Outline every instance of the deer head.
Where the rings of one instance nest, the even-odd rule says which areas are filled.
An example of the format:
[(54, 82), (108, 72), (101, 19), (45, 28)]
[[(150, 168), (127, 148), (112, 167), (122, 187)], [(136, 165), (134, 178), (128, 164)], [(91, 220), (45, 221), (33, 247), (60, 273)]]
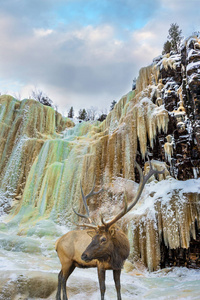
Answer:
[(114, 261), (118, 261), (121, 267), (121, 262), (125, 260), (129, 254), (129, 244), (125, 235), (115, 224), (119, 220), (131, 210), (136, 204), (140, 198), (145, 185), (148, 181), (151, 176), (164, 173), (164, 170), (160, 171), (154, 170), (149, 159), (150, 168), (148, 174), (144, 176), (142, 170), (136, 161), (135, 165), (139, 172), (140, 176), (140, 181), (138, 189), (136, 195), (132, 201), (128, 206), (126, 196), (124, 197), (125, 201), (124, 205), (124, 209), (120, 212), (114, 218), (107, 222), (106, 223), (102, 215), (101, 217), (101, 225), (95, 225), (92, 221), (89, 215), (89, 210), (87, 204), (87, 199), (91, 196), (100, 193), (102, 189), (98, 192), (94, 192), (94, 185), (91, 192), (85, 197), (81, 185), (81, 190), (84, 206), (86, 210), (86, 215), (79, 214), (74, 210), (75, 213), (79, 216), (85, 218), (89, 221), (89, 224), (81, 224), (78, 226), (94, 229), (87, 232), (92, 237), (92, 241), (83, 253), (81, 257), (85, 262), (93, 260), (91, 259), (96, 259), (105, 261), (109, 260), (113, 260), (113, 253), (122, 258), (117, 260), (115, 256)]

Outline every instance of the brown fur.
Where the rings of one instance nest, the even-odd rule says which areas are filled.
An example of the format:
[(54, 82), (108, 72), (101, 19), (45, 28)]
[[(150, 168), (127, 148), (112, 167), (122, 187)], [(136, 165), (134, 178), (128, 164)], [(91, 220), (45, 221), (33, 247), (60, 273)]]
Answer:
[(124, 262), (127, 258), (129, 256), (130, 248), (129, 242), (126, 236), (122, 230), (117, 227), (116, 228), (116, 233), (114, 237), (112, 239), (114, 246), (114, 252), (112, 257), (112, 268), (115, 269), (122, 269)]
[[(93, 237), (93, 241), (91, 242), (83, 253), (84, 254), (88, 254), (90, 259), (91, 258), (96, 259), (100, 262), (104, 269), (110, 269), (117, 270), (122, 269), (124, 262), (128, 256), (130, 251), (130, 247), (129, 242), (126, 236), (120, 228), (115, 225), (113, 225), (107, 230), (103, 225), (97, 232), (97, 234)], [(100, 240), (102, 236), (106, 238), (108, 242), (103, 245), (104, 246), (99, 249), (95, 250), (95, 244), (100, 244)]]
[[(63, 299), (67, 300), (66, 287), (66, 281), (75, 268), (76, 267), (85, 268), (98, 267), (98, 274), (101, 292), (101, 299), (104, 299), (105, 287), (105, 270), (113, 270), (118, 299), (121, 299), (120, 288), (120, 273), (124, 263), (129, 254), (130, 248), (128, 239), (121, 229), (115, 225), (112, 226), (108, 229), (103, 225), (96, 230), (77, 230), (71, 231), (64, 235), (56, 241), (56, 248), (62, 267), (58, 277), (58, 289), (56, 297), (57, 300), (61, 300), (60, 294), (63, 289)], [(107, 240), (102, 242), (102, 238)], [(92, 234), (93, 238), (90, 238)]]

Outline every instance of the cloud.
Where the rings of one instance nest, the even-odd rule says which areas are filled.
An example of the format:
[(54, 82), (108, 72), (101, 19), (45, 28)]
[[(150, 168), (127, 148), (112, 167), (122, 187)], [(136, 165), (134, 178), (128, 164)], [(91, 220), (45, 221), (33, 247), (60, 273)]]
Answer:
[(38, 29), (34, 29), (34, 33), (36, 36), (37, 37), (44, 37), (53, 33), (53, 30), (51, 29), (47, 29), (42, 28)]
[[(32, 35), (26, 36), (19, 38), (12, 37), (12, 42), (13, 46), (10, 50), (7, 32), (11, 25), (12, 21), (4, 28), (4, 36), (0, 37), (5, 41), (1, 44), (0, 53), (6, 63), (2, 64), (1, 73), (8, 78), (21, 78), (25, 85), (30, 84), (48, 86), (51, 92), (54, 88), (61, 89), (63, 93), (63, 98), (66, 99), (65, 95), (75, 93), (80, 95), (76, 99), (81, 103), (82, 95), (87, 95), (89, 99), (93, 99), (92, 102), (95, 101), (95, 94), (101, 94), (105, 90), (107, 94), (105, 98), (106, 105), (110, 97), (110, 102), (122, 92), (122, 86), (127, 87), (127, 81), (130, 88), (132, 83), (125, 79), (131, 76), (132, 71), (130, 67), (132, 65), (126, 60), (127, 54), (131, 56), (131, 51), (127, 51), (124, 43), (114, 37), (114, 29), (109, 25), (93, 28), (91, 25), (80, 30), (75, 30), (71, 32), (59, 32), (48, 29), (33, 30)], [(66, 100), (62, 101), (67, 104)]]
[(170, 0), (152, 1), (112, 0), (108, 1), (80, 0), (57, 1), (49, 0), (8, 0), (0, 2), (1, 6), (0, 23), (0, 79), (1, 85), (0, 90), (22, 90), (23, 94), (34, 86), (43, 89), (54, 102), (58, 104), (61, 110), (68, 108), (72, 105), (78, 109), (84, 106), (89, 106), (109, 107), (112, 100), (117, 100), (131, 89), (132, 79), (137, 76), (141, 67), (151, 63), (152, 59), (161, 53), (163, 45), (167, 38), (169, 25), (177, 21), (184, 34), (198, 29), (199, 23), (198, 12), (195, 1), (174, 1)]

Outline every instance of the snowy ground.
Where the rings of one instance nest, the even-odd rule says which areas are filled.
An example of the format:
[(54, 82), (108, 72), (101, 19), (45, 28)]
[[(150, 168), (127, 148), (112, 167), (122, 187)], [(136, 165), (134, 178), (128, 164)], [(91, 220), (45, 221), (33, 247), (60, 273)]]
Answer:
[[(51, 300), (55, 299), (55, 291), (57, 284), (57, 277), (60, 267), (60, 263), (54, 250), (53, 251), (54, 241), (35, 238), (35, 245), (40, 245), (41, 249), (41, 253), (26, 253), (19, 251), (10, 251), (3, 249), (0, 250), (0, 289), (2, 287), (0, 294), (0, 299), (10, 299), (6, 291), (12, 290), (14, 285), (18, 284), (18, 291), (23, 291), (25, 287), (19, 287), (19, 284), (24, 284), (30, 286), (30, 291), (26, 292), (26, 298), (14, 298), (17, 299), (42, 299), (39, 297), (30, 296), (32, 292), (31, 289), (38, 289), (37, 281), (39, 277), (44, 284), (51, 284), (53, 291), (47, 299)], [(122, 292), (122, 296), (123, 300), (142, 299), (158, 299), (162, 300), (169, 299), (199, 299), (200, 291), (200, 270), (195, 270), (184, 268), (174, 268), (172, 269), (166, 269), (151, 273), (144, 271), (126, 273), (123, 271), (121, 276)], [(68, 281), (68, 292), (70, 300), (100, 300), (98, 282), (96, 269), (76, 269), (70, 277)], [(116, 293), (112, 276), (112, 271), (107, 271), (106, 276), (106, 287), (107, 287), (105, 300), (116, 299)], [(5, 240), (5, 236), (0, 235), (1, 241)], [(48, 253), (45, 249), (45, 247), (52, 248)], [(29, 278), (23, 282), (19, 280), (21, 278)]]
[[(54, 248), (55, 242), (57, 238), (54, 234), (48, 236), (43, 232), (45, 228), (51, 225), (50, 221), (40, 221), (36, 227), (29, 230), (30, 236), (19, 236), (17, 228), (7, 226), (2, 217), (0, 222), (0, 300), (20, 300), (42, 299), (37, 292), (40, 288), (41, 293), (45, 292), (47, 296), (42, 298), (50, 300), (54, 300), (57, 286), (57, 275), (60, 270), (60, 263)], [(200, 299), (200, 270), (195, 270), (184, 268), (174, 268), (170, 269), (165, 269), (151, 273), (142, 270), (134, 271), (126, 274), (124, 270), (121, 275), (122, 295), (122, 300), (145, 299), (157, 299), (161, 300), (172, 299), (181, 299), (194, 300)], [(100, 300), (100, 296), (96, 269), (76, 269), (69, 278), (68, 283), (68, 292), (70, 300)], [(154, 192), (150, 202), (143, 201), (138, 207), (133, 214), (139, 214), (144, 213), (145, 209), (150, 208), (153, 212), (153, 203), (158, 198), (162, 198), (166, 203), (171, 197), (169, 191), (179, 190), (179, 193), (195, 192), (199, 193), (199, 180), (191, 180), (181, 183), (173, 179), (161, 182), (156, 185), (153, 181), (149, 186), (150, 190)], [(106, 278), (106, 287), (107, 287), (105, 300), (116, 299), (116, 293), (111, 271), (107, 271)], [(68, 231), (69, 229), (65, 227), (60, 227), (56, 225), (55, 233), (59, 236)], [(48, 291), (50, 292), (51, 287), (51, 292), (48, 296)]]

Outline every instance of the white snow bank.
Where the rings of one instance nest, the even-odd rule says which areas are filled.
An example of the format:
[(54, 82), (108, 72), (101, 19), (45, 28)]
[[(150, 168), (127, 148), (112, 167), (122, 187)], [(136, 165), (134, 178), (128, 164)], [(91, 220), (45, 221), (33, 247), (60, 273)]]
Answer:
[(199, 193), (200, 195), (200, 178), (196, 179), (192, 179), (185, 181), (180, 181), (171, 177), (166, 180), (158, 181), (160, 182), (152, 181), (151, 183), (147, 184), (144, 191), (141, 199), (136, 206), (136, 209), (131, 211), (129, 214), (134, 215), (141, 215), (148, 211), (151, 215), (153, 217), (155, 212), (154, 205), (158, 199), (164, 204), (168, 203), (172, 198), (172, 195), (176, 192), (174, 191), (178, 191), (180, 200), (183, 202), (186, 200), (183, 194), (188, 193)]

